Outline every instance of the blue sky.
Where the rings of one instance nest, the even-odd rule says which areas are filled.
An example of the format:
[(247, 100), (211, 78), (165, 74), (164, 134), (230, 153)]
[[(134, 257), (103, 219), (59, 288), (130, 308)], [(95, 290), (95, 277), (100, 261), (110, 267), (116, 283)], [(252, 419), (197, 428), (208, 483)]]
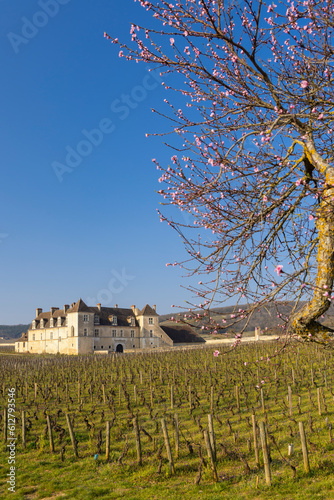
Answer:
[(146, 303), (156, 304), (159, 313), (172, 312), (171, 304), (184, 304), (190, 297), (180, 285), (187, 283), (179, 269), (165, 264), (185, 256), (181, 240), (171, 228), (160, 222), (156, 212), (161, 200), (155, 191), (161, 187), (152, 158), (156, 157), (165, 165), (173, 153), (163, 145), (163, 138), (145, 138), (145, 132), (160, 132), (168, 129), (169, 123), (152, 113), (151, 108), (161, 108), (166, 91), (148, 73), (147, 66), (126, 61), (118, 56), (118, 48), (103, 38), (104, 31), (123, 40), (130, 40), (130, 23), (147, 24), (151, 17), (134, 0), (80, 0), (28, 0), (21, 2), (2, 0), (0, 22), (1, 35), (0, 50), (2, 65), (0, 84), (1, 106), (1, 142), (2, 162), (1, 175), (0, 270), (1, 294), (0, 324), (9, 324), (31, 322), (37, 306), (46, 310), (83, 298), (90, 306), (100, 302), (107, 306), (129, 307), (132, 303), (142, 308)]

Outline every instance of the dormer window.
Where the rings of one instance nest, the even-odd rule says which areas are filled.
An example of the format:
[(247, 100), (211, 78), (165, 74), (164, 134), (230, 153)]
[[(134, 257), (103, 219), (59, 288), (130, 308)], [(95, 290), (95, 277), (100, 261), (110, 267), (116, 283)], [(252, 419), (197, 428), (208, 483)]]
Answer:
[(62, 318), (60, 317), (58, 317), (57, 322), (57, 326), (61, 326), (61, 324), (62, 320), (61, 322)]
[(113, 315), (112, 318), (112, 325), (117, 325), (117, 316)]
[(32, 325), (32, 329), (36, 329), (36, 322), (37, 321), (33, 320)]
[(100, 318), (96, 313), (94, 316), (94, 325), (96, 325), (100, 324)]
[(135, 326), (135, 318), (133, 317), (131, 317), (131, 326)]
[(41, 319), (40, 322), (40, 328), (44, 328), (44, 319)]
[(50, 318), (50, 327), (54, 327), (54, 318)]
[(149, 318), (149, 325), (153, 325), (153, 318)]

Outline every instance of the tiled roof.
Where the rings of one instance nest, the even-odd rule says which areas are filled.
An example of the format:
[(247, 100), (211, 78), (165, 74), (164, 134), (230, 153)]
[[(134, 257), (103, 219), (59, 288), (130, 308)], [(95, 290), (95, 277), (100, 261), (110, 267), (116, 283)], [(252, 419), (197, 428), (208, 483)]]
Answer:
[(24, 332), (22, 333), (20, 338), (15, 340), (15, 342), (24, 342), (28, 340), (28, 336), (26, 332)]
[(153, 310), (155, 309), (151, 308), (147, 303), (144, 308), (140, 311), (139, 315), (144, 316), (158, 316), (158, 314)]
[(92, 312), (90, 307), (87, 306), (84, 301), (80, 298), (74, 306), (72, 307), (67, 311), (68, 313), (73, 312)]
[(134, 317), (135, 323), (133, 326), (138, 326), (138, 322), (136, 321), (134, 311), (130, 308), (117, 308), (101, 307), (101, 310), (97, 307), (90, 307), (90, 312), (93, 312), (100, 317), (100, 325), (111, 325), (112, 316), (117, 316), (117, 326), (132, 326), (129, 319)]
[(174, 343), (192, 343), (194, 342), (199, 343), (203, 343), (206, 341), (201, 337), (188, 325), (175, 325), (175, 326), (160, 324), (159, 326), (163, 329), (166, 334), (172, 339)]

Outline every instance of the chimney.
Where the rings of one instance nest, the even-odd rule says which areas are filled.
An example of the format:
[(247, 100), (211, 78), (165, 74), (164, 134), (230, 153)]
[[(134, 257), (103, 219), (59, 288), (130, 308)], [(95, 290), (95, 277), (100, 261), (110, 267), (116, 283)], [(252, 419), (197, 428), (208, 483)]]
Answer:
[(156, 313), (156, 305), (154, 303), (153, 308), (153, 309)]
[(118, 304), (115, 304), (115, 308), (118, 308)]
[(98, 302), (97, 307), (99, 310), (100, 312), (101, 310), (101, 303), (99, 303)]
[(135, 305), (131, 305), (132, 312), (133, 311), (134, 311), (136, 306)]
[(43, 311), (43, 309), (41, 308), (37, 308), (36, 311), (36, 319)]
[(69, 305), (65, 304), (64, 307), (64, 312), (66, 313), (69, 308)]
[(51, 309), (51, 315), (53, 315), (55, 311), (56, 311), (60, 308), (56, 307), (51, 307), (50, 311)]

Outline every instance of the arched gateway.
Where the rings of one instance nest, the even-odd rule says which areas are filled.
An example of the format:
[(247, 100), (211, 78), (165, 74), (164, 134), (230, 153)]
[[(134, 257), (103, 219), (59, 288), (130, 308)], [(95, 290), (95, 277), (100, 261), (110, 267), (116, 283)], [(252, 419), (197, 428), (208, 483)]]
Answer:
[(121, 353), (123, 353), (123, 345), (119, 344), (116, 346), (116, 352)]

